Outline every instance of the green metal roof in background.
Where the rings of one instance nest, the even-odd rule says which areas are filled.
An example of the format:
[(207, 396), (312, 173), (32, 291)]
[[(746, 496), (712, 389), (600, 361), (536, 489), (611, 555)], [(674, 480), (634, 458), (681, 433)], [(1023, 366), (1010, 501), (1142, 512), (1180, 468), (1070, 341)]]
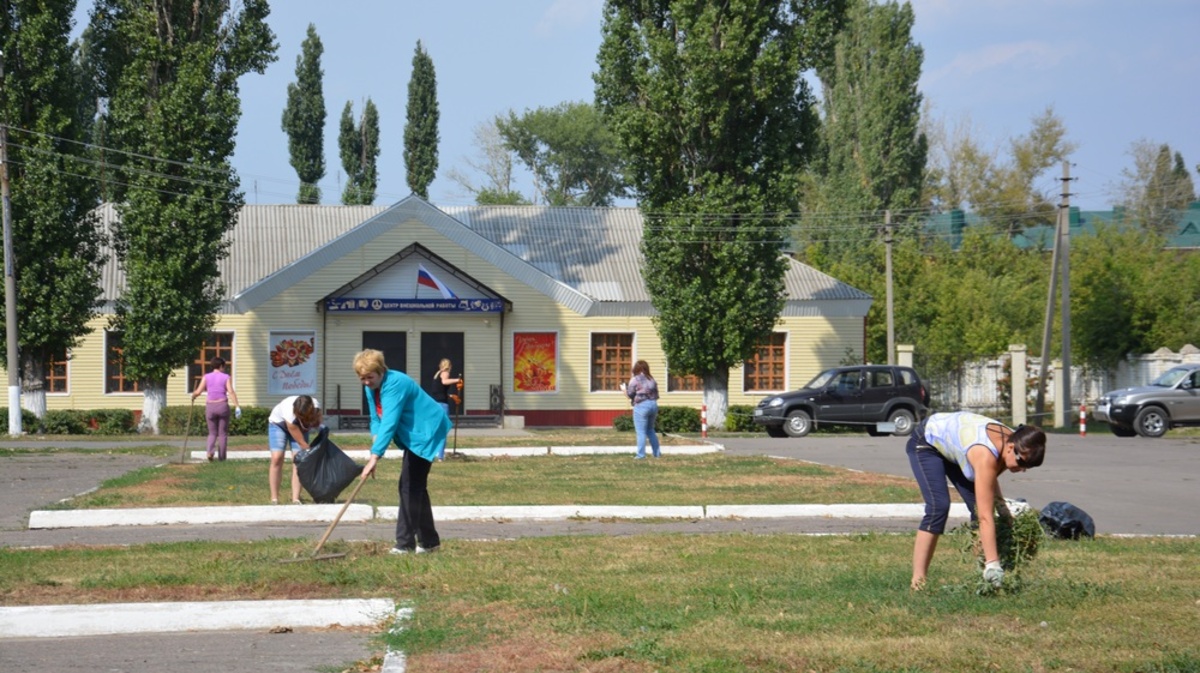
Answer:
[[(955, 249), (961, 245), (963, 230), (984, 225), (987, 219), (979, 215), (959, 210), (954, 210), (929, 217), (924, 226), (925, 233), (948, 241)], [(1136, 227), (1137, 223), (1131, 221), (1126, 215), (1125, 210), (1120, 208), (1103, 211), (1083, 211), (1076, 207), (1071, 207), (1070, 212), (1070, 235), (1095, 235), (1097, 227), (1102, 224), (1122, 228)], [(1200, 201), (1190, 203), (1186, 210), (1179, 211), (1176, 229), (1168, 238), (1167, 247), (1179, 249), (1200, 249)], [(1047, 225), (1028, 226), (1013, 237), (1013, 243), (1022, 248), (1037, 248), (1050, 249), (1053, 244), (1054, 227)]]

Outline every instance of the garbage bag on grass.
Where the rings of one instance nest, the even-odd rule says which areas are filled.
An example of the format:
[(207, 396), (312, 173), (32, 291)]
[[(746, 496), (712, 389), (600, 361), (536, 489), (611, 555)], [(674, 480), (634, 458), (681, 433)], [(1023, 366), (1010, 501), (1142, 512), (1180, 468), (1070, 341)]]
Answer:
[(361, 475), (362, 468), (340, 449), (329, 437), (327, 427), (322, 427), (308, 449), (295, 452), (293, 457), (301, 484), (317, 503), (332, 503), (343, 490)]
[(1048, 535), (1061, 539), (1077, 539), (1082, 536), (1090, 538), (1094, 537), (1095, 529), (1092, 517), (1078, 507), (1066, 502), (1057, 501), (1050, 503), (1040, 511), (1039, 522)]

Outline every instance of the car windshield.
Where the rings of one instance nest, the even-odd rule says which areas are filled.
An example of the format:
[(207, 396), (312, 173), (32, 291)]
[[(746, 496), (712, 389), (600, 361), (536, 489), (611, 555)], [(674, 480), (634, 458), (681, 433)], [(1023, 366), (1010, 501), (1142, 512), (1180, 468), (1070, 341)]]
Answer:
[(825, 387), (838, 372), (835, 370), (828, 370), (819, 374), (806, 385), (805, 388), (812, 389), (817, 389)]
[(1185, 368), (1172, 368), (1161, 375), (1153, 381), (1151, 385), (1165, 387), (1174, 387), (1182, 379), (1189, 375), (1192, 370)]

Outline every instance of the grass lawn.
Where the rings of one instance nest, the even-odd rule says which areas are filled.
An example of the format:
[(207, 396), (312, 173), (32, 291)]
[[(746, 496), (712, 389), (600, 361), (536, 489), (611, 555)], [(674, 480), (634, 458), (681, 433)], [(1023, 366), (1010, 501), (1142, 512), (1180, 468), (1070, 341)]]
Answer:
[[(483, 458), (451, 457), (435, 466), (429, 479), (431, 495), (436, 505), (664, 505), (859, 503), (921, 502), (919, 490), (911, 479), (766, 457), (738, 457), (715, 453), (636, 461), (627, 456), (543, 456), (512, 458)], [(170, 462), (138, 470), (108, 481), (91, 493), (51, 506), (59, 509), (236, 505), (267, 504), (267, 459), (178, 465)], [(377, 468), (377, 478), (366, 483), (355, 502), (394, 507), (401, 460), (384, 460)], [(285, 465), (285, 485), (290, 479), (290, 468)]]
[(0, 602), (6, 605), (194, 600), (387, 597), (415, 608), (415, 618), (388, 645), (407, 653), (409, 671), (704, 671), (820, 671), (824, 672), (1057, 671), (1176, 673), (1200, 670), (1197, 628), (1200, 623), (1200, 542), (1193, 539), (1100, 539), (1080, 542), (1046, 541), (1015, 591), (986, 597), (975, 594), (978, 571), (953, 535), (942, 541), (925, 593), (908, 591), (912, 535), (808, 536), (724, 534), (554, 537), (493, 542), (449, 540), (437, 555), (389, 557), (386, 543), (332, 543), (325, 550), (350, 553), (341, 560), (284, 564), (279, 562), (310, 550), (311, 540), (275, 540), (251, 543), (174, 543), (130, 548), (0, 549)]
[[(979, 573), (965, 534), (946, 535), (934, 559), (926, 592), (908, 591), (913, 535), (820, 536), (727, 534), (540, 537), (498, 541), (446, 540), (439, 554), (389, 557), (389, 541), (331, 541), (322, 551), (348, 553), (342, 560), (281, 563), (311, 553), (313, 539), (274, 539), (247, 543), (195, 542), (116, 547), (0, 548), (0, 605), (19, 605), (164, 601), (384, 597), (415, 608), (415, 617), (394, 635), (380, 635), (379, 654), (389, 647), (406, 652), (409, 672), (530, 671), (723, 673), (727, 672), (930, 673), (948, 671), (1151, 673), (1200, 673), (1200, 539), (1103, 537), (1079, 542), (1047, 540), (1011, 589), (989, 596), (977, 595)], [(708, 454), (635, 462), (624, 456), (455, 459), (435, 465), (429, 485), (436, 504), (675, 504), (869, 502), (920, 502), (912, 480), (776, 459)], [(70, 507), (127, 507), (264, 503), (266, 460), (162, 466), (135, 471), (63, 506)], [(359, 501), (393, 506), (400, 461), (384, 461), (379, 477), (360, 492)], [(374, 670), (378, 657), (354, 670)]]

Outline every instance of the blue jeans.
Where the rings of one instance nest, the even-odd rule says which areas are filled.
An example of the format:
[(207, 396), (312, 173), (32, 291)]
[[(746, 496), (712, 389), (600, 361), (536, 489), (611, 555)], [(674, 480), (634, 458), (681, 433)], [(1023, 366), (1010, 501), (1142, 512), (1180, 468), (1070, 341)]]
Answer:
[(653, 457), (660, 457), (660, 443), (655, 430), (658, 407), (656, 400), (645, 400), (633, 406), (633, 417), (637, 438), (637, 458), (645, 458), (645, 447), (648, 437), (652, 450)]
[[(273, 423), (269, 423), (268, 430), (268, 446), (270, 451), (285, 451), (289, 449), (294, 452), (300, 450), (300, 446), (289, 434), (283, 426)], [(303, 434), (306, 443), (309, 438), (309, 434), (306, 430)]]
[(916, 427), (910, 436), (906, 448), (909, 461), (925, 502), (925, 512), (918, 530), (940, 535), (944, 532), (951, 505), (948, 482), (952, 483), (969, 510), (973, 522), (976, 516), (976, 501), (973, 481), (968, 480), (958, 465), (947, 460), (935, 449), (925, 444), (923, 424)]

